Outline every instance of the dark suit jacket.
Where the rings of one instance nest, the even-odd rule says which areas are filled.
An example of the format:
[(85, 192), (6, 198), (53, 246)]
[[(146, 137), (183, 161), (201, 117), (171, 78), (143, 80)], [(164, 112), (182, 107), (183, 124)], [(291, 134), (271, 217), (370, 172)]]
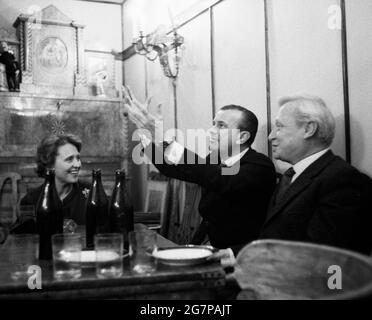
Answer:
[[(236, 175), (222, 175), (222, 167), (217, 164), (210, 164), (209, 158), (205, 159), (198, 158), (195, 154), (188, 150), (184, 153), (184, 157), (178, 165), (174, 165), (165, 163), (161, 164), (154, 163), (158, 170), (166, 176), (198, 184), (202, 187), (202, 194), (199, 206), (199, 212), (203, 218), (209, 239), (212, 245), (218, 248), (226, 248), (236, 244), (245, 243), (257, 239), (260, 229), (265, 220), (268, 203), (274, 189), (276, 180), (275, 169), (270, 159), (264, 155), (251, 149), (241, 158), (240, 164), (236, 164), (232, 167), (232, 171), (241, 165)], [(163, 159), (162, 154), (162, 149), (152, 144), (153, 150), (149, 147), (145, 149), (146, 154), (153, 159), (156, 154), (161, 152), (161, 156), (157, 155), (157, 159)], [(195, 164), (189, 164), (191, 159), (195, 159)]]
[(372, 217), (371, 213), (372, 189), (371, 179), (347, 163), (339, 157), (329, 151), (308, 167), (292, 184), (280, 201), (274, 205), (275, 192), (270, 203), (266, 220), (260, 234), (260, 238), (278, 239), (311, 242), (339, 247), (370, 254), (372, 246)]

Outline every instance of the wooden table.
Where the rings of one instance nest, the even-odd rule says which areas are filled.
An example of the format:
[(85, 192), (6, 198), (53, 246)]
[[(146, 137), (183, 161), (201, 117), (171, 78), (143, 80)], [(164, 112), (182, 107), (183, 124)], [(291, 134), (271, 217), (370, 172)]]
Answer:
[[(196, 266), (180, 267), (173, 267), (159, 264), (156, 272), (150, 275), (135, 275), (130, 272), (128, 258), (124, 258), (124, 273), (120, 278), (110, 279), (98, 279), (95, 274), (95, 268), (83, 268), (82, 277), (76, 280), (60, 281), (54, 280), (52, 261), (39, 261), (42, 269), (42, 289), (30, 290), (25, 282), (14, 281), (10, 277), (11, 266), (5, 262), (4, 255), (0, 253), (0, 299), (118, 299), (220, 299), (219, 295), (225, 284), (225, 273), (219, 263), (208, 263)], [(159, 247), (177, 246), (174, 243), (158, 235), (158, 241)]]

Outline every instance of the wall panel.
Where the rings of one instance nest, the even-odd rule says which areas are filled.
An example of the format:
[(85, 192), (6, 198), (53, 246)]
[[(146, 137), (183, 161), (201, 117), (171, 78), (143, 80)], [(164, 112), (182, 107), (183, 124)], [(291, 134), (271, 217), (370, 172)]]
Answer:
[(259, 0), (237, 0), (233, 1), (224, 1), (214, 8), (214, 24), (215, 28), (214, 37), (214, 45), (215, 95), (216, 109), (228, 104), (236, 104), (241, 105), (249, 109), (255, 113), (259, 120), (260, 125), (254, 146), (258, 151), (267, 153), (267, 128), (266, 85), (264, 12), (263, 1)]
[[(210, 21), (208, 11), (179, 29), (179, 33), (185, 37), (185, 48), (183, 55), (180, 73), (177, 84), (177, 114), (178, 128), (184, 132), (188, 129), (198, 128), (207, 129), (212, 125), (212, 109), (211, 78), (210, 43)], [(203, 154), (207, 151), (201, 148), (200, 153)]]
[(272, 115), (274, 120), (278, 109), (277, 102), (281, 96), (290, 95), (298, 93), (307, 93), (322, 97), (332, 111), (336, 119), (336, 136), (332, 148), (334, 152), (342, 157), (345, 157), (345, 139), (343, 93), (342, 71), (341, 38), (340, 30), (332, 30), (327, 27), (330, 16), (328, 12), (329, 7), (340, 2), (333, 0), (286, 0), (276, 1), (270, 0), (269, 5), (270, 49), (272, 96)]
[(351, 154), (352, 164), (372, 176), (372, 147), (369, 140), (372, 136), (372, 114), (371, 110), (372, 104), (372, 58), (371, 54), (372, 50), (372, 22), (371, 18), (372, 8), (372, 2), (368, 0), (350, 0), (346, 2), (346, 12), (348, 49), (350, 102), (351, 124)]
[[(143, 57), (137, 55), (125, 61), (124, 65), (125, 71), (125, 77), (124, 82), (132, 89), (133, 93), (138, 99), (140, 101), (145, 101), (146, 97), (145, 76), (145, 62)], [(136, 210), (142, 210), (144, 205), (145, 199), (145, 191), (147, 176), (147, 165), (132, 165), (132, 187), (134, 206)], [(132, 159), (132, 149), (141, 142), (137, 141), (132, 141), (132, 132), (136, 129), (134, 125), (129, 121), (129, 133), (130, 131), (129, 140), (130, 152), (129, 159)]]
[[(158, 60), (153, 62), (149, 61), (147, 63), (147, 80), (148, 96), (152, 98), (150, 106), (150, 110), (153, 114), (157, 114), (160, 111), (162, 115), (164, 123), (164, 133), (166, 134), (167, 130), (175, 128), (175, 126), (174, 94), (173, 90), (172, 81), (164, 75), (163, 71)], [(160, 110), (157, 110), (158, 104), (162, 104)]]

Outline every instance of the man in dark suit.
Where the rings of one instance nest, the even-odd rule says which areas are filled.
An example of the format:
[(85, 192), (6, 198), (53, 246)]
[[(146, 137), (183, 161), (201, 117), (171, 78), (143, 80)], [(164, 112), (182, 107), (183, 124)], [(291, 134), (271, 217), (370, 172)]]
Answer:
[[(335, 122), (332, 115), (321, 98), (306, 96), (295, 96), (282, 99), (279, 103), (281, 107), (277, 116), (274, 128), (269, 137), (272, 143), (274, 158), (290, 163), (292, 166), (284, 175), (274, 194), (269, 206), (267, 218), (260, 234), (260, 238), (280, 239), (311, 242), (344, 248), (370, 254), (372, 246), (372, 216), (370, 206), (372, 195), (371, 179), (357, 170), (339, 157), (334, 155), (329, 148), (332, 142), (335, 132)], [(290, 181), (286, 186), (285, 180)]]
[[(256, 116), (248, 110), (240, 106), (232, 105), (221, 108), (216, 114), (213, 127), (209, 130), (210, 136), (210, 148), (211, 154), (205, 159), (201, 158), (174, 141), (163, 150), (163, 147), (144, 142), (145, 137), (142, 138), (143, 143), (147, 145), (145, 152), (159, 171), (167, 176), (197, 184), (202, 187), (202, 194), (199, 206), (199, 212), (203, 218), (202, 225), (206, 230), (210, 243), (217, 248), (225, 248), (256, 239), (265, 219), (268, 202), (275, 187), (275, 169), (269, 158), (255, 151), (251, 147), (256, 135), (258, 124)], [(126, 95), (127, 108), (130, 117), (137, 127), (148, 129), (147, 139), (152, 142), (155, 136), (155, 127), (154, 118), (146, 110), (147, 108), (139, 104), (128, 91)]]
[[(309, 242), (334, 246), (352, 250), (367, 254), (371, 254), (372, 242), (372, 216), (369, 202), (372, 198), (372, 188), (371, 179), (334, 154), (329, 148), (335, 135), (335, 120), (323, 100), (317, 97), (307, 96), (294, 96), (279, 100), (280, 109), (276, 119), (274, 128), (269, 137), (272, 143), (274, 157), (292, 165), (284, 174), (273, 195), (269, 205), (267, 217), (259, 236), (260, 239), (277, 239)], [(231, 250), (226, 250), (218, 253), (215, 258), (223, 258), (233, 264), (233, 256)], [(236, 255), (245, 244), (231, 248)]]

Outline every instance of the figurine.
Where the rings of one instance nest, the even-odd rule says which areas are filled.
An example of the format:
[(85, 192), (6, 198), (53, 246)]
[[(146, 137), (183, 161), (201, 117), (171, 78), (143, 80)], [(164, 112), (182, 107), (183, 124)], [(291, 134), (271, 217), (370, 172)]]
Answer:
[(104, 86), (103, 86), (105, 81), (107, 80), (108, 76), (107, 72), (103, 70), (96, 73), (96, 92), (97, 96), (105, 97), (106, 96), (104, 90)]
[(19, 64), (16, 60), (14, 54), (9, 48), (7, 42), (3, 41), (0, 44), (0, 63), (4, 63), (6, 70), (6, 74), (9, 91), (15, 91), (19, 92), (19, 85), (21, 81), (21, 73), (20, 69)]

